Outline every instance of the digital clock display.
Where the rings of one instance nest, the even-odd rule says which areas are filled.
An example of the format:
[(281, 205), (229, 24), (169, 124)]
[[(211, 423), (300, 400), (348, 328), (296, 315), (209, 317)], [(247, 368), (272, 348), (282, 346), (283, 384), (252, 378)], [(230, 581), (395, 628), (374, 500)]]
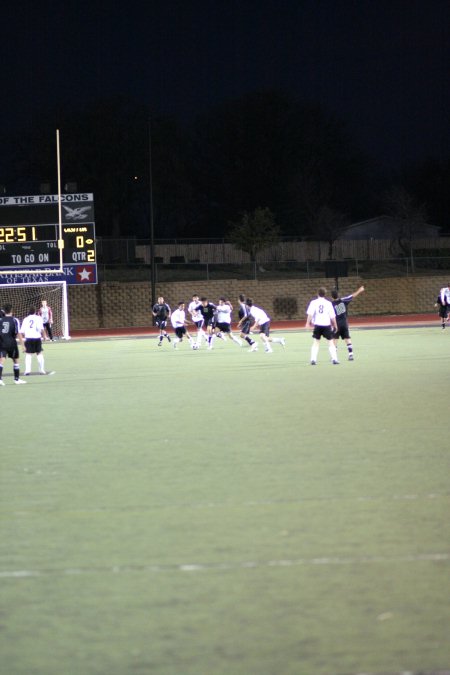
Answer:
[(54, 241), (57, 237), (56, 225), (49, 224), (51, 225), (0, 225), (0, 244), (29, 243), (45, 241)]

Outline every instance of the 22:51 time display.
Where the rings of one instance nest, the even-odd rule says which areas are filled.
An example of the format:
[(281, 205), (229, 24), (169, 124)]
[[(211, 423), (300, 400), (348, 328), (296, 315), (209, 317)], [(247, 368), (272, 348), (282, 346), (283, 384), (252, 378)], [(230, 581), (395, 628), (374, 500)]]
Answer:
[(18, 226), (14, 225), (8, 226), (0, 226), (0, 244), (29, 243), (40, 241), (51, 241), (57, 239), (56, 226), (51, 224), (47, 225), (22, 225)]

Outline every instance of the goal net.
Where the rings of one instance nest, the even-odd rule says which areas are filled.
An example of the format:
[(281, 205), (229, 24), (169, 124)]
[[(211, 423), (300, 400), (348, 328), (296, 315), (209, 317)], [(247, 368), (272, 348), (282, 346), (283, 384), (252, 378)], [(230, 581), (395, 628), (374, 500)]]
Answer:
[(30, 308), (33, 307), (38, 311), (41, 305), (42, 300), (46, 300), (49, 307), (51, 308), (53, 321), (52, 330), (54, 338), (58, 338), (69, 339), (68, 305), (67, 300), (67, 283), (64, 281), (53, 281), (49, 282), (43, 282), (15, 284), (0, 284), (0, 309), (7, 303), (11, 304), (13, 315), (21, 322), (29, 313)]

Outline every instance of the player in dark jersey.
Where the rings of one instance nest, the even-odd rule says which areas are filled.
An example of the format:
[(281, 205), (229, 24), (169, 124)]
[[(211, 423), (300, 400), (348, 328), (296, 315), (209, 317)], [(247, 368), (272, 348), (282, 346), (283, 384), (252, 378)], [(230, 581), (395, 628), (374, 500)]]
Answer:
[(240, 293), (239, 298), (239, 309), (238, 313), (239, 321), (237, 326), (240, 330), (240, 338), (244, 339), (250, 346), (250, 351), (257, 351), (258, 346), (256, 342), (250, 337), (250, 328), (253, 322), (253, 319), (250, 313), (250, 307), (246, 305), (246, 296)]
[(332, 304), (334, 308), (336, 316), (337, 329), (333, 336), (336, 347), (338, 342), (339, 338), (345, 340), (348, 351), (348, 359), (352, 361), (354, 359), (352, 343), (349, 330), (347, 315), (347, 307), (352, 300), (365, 290), (363, 285), (356, 292), (342, 298), (339, 295), (337, 290), (332, 290)]
[(195, 307), (195, 311), (199, 312), (203, 318), (203, 329), (206, 334), (206, 338), (208, 346), (208, 350), (212, 348), (212, 342), (214, 334), (214, 326), (216, 309), (216, 305), (208, 300), (206, 297), (200, 297), (200, 304)]
[(20, 371), (19, 360), (19, 352), (17, 342), (17, 335), (23, 348), (24, 344), (23, 338), (19, 331), (18, 321), (12, 315), (12, 307), (9, 303), (4, 305), (4, 315), (0, 317), (0, 386), (4, 386), (4, 382), (2, 378), (5, 359), (8, 357), (13, 360), (14, 384), (25, 384), (27, 383), (19, 378)]
[(159, 336), (158, 346), (161, 346), (163, 340), (165, 336), (170, 344), (171, 341), (170, 337), (166, 330), (167, 322), (171, 316), (171, 310), (168, 304), (164, 300), (163, 296), (159, 296), (155, 304), (152, 309), (152, 313), (155, 318), (155, 322), (158, 327), (160, 331)]

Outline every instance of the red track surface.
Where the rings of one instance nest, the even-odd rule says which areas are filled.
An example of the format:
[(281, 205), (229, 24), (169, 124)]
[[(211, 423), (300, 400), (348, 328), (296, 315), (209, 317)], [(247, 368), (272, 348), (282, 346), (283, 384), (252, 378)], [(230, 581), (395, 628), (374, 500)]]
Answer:
[[(438, 324), (439, 320), (437, 313), (429, 314), (417, 314), (401, 315), (350, 317), (350, 323), (351, 327), (357, 327), (410, 326), (429, 325)], [(98, 338), (154, 335), (160, 332), (155, 327), (149, 326), (144, 327), (127, 327), (89, 330), (75, 330), (71, 332), (72, 338)], [(297, 330), (304, 327), (304, 321), (280, 321), (271, 323), (274, 330)]]

